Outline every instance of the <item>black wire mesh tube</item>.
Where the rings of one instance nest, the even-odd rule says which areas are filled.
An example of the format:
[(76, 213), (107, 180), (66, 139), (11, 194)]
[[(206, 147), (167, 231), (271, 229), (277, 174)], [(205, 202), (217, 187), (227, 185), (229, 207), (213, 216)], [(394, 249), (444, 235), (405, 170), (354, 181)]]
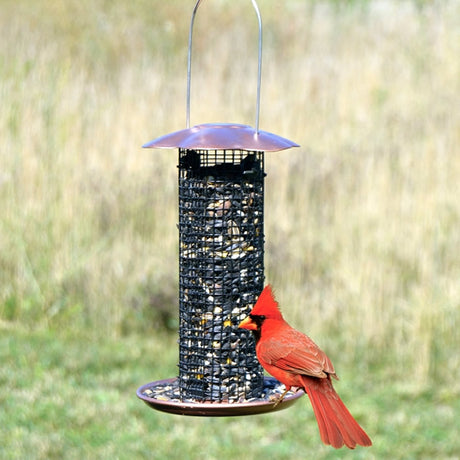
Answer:
[(235, 402), (259, 397), (263, 387), (263, 371), (256, 358), (254, 340), (251, 332), (237, 329), (237, 325), (250, 311), (263, 288), (264, 281), (263, 246), (264, 152), (250, 152), (242, 150), (195, 150), (179, 149), (179, 156), (179, 338), (179, 387), (182, 400), (226, 402)]

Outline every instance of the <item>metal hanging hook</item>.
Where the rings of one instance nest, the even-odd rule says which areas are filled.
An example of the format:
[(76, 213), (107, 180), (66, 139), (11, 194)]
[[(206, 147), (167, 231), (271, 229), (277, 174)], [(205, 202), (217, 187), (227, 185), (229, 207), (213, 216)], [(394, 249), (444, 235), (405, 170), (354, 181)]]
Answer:
[[(261, 75), (262, 69), (262, 22), (260, 12), (257, 4), (255, 0), (251, 0), (257, 16), (259, 29), (258, 58), (258, 70), (257, 93), (256, 106), (255, 129), (256, 133), (259, 134), (259, 124), (260, 102)], [(198, 0), (192, 13), (189, 35), (187, 67), (187, 93), (186, 116), (186, 128), (190, 129), (190, 104), (191, 82), (191, 70), (192, 48), (192, 39), (194, 22), (197, 10), (203, 0)]]

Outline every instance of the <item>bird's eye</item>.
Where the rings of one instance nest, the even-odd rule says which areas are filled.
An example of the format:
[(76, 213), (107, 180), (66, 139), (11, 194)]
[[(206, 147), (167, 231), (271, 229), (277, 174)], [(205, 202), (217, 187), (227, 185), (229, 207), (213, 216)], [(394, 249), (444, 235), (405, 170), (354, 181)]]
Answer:
[(249, 314), (250, 318), (259, 326), (257, 327), (261, 327), (262, 324), (266, 318), (264, 315), (253, 315)]

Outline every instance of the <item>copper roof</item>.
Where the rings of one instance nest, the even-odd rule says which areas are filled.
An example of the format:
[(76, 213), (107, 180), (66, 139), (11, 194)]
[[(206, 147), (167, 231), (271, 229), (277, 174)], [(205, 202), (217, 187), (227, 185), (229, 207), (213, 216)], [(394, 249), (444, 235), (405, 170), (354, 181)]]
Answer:
[(143, 145), (144, 148), (176, 148), (206, 150), (223, 150), (228, 149), (254, 151), (277, 151), (299, 146), (299, 145), (287, 139), (268, 132), (259, 130), (258, 132), (253, 128), (247, 125), (226, 123), (208, 123), (197, 125), (191, 128), (178, 131), (162, 136)]

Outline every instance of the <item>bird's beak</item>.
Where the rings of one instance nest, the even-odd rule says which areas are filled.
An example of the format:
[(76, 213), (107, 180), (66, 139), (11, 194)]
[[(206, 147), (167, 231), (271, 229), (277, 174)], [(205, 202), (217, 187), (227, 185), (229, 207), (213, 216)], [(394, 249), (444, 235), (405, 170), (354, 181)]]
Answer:
[(238, 325), (238, 328), (241, 328), (249, 330), (257, 330), (257, 326), (255, 322), (248, 316)]

